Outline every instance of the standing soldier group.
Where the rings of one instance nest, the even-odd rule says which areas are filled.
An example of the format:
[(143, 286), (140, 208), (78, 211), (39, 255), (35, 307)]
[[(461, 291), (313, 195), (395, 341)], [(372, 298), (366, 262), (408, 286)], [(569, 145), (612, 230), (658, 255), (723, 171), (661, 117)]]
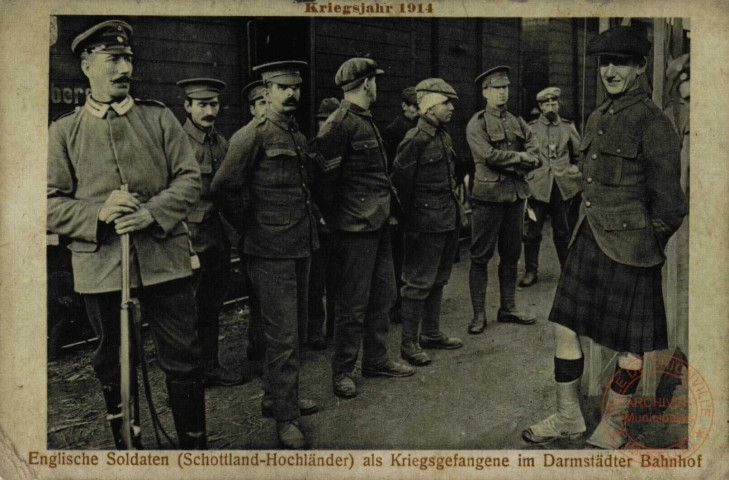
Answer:
[[(101, 339), (92, 363), (102, 386), (116, 447), (122, 448), (119, 363), (120, 235), (131, 234), (132, 284), (147, 313), (167, 385), (180, 448), (206, 448), (204, 385), (240, 385), (243, 377), (222, 367), (218, 357), (219, 314), (230, 276), (230, 245), (226, 231), (237, 233), (252, 297), (248, 357), (264, 359), (262, 414), (275, 419), (279, 443), (287, 449), (307, 446), (298, 417), (318, 411), (315, 401), (299, 397), (300, 347), (325, 348), (324, 318), (333, 334), (332, 385), (334, 394), (347, 399), (358, 395), (355, 368), (362, 350), (362, 376), (406, 377), (432, 361), (424, 349), (458, 349), (465, 343), (441, 331), (440, 306), (458, 249), (458, 236), (465, 214), (457, 193), (459, 170), (448, 125), (459, 95), (443, 78), (428, 78), (403, 92), (403, 115), (380, 134), (370, 110), (377, 99), (377, 77), (384, 73), (371, 58), (353, 58), (342, 63), (334, 79), (344, 98), (322, 101), (318, 136), (307, 142), (294, 117), (301, 95), (303, 61), (275, 61), (252, 69), (262, 77), (243, 89), (253, 118), (227, 142), (214, 129), (224, 82), (209, 77), (180, 80), (188, 116), (183, 128), (163, 104), (134, 100), (128, 95), (132, 69), (129, 24), (115, 20), (100, 23), (77, 37), (72, 46), (92, 87), (85, 106), (52, 123), (49, 132), (48, 185), (48, 229), (71, 238), (75, 287), (83, 296), (91, 322)], [(631, 29), (617, 28), (600, 35), (591, 43), (609, 99), (592, 114), (582, 142), (573, 126), (558, 115), (560, 90), (551, 86), (536, 96), (543, 114), (530, 125), (508, 111), (509, 67), (494, 67), (476, 78), (487, 104), (469, 120), (465, 135), (475, 164), (471, 201), (473, 212), (469, 286), (474, 315), (467, 332), (480, 335), (486, 327), (487, 266), (498, 245), (500, 305), (496, 321), (530, 325), (537, 319), (517, 308), (515, 296), (525, 210), (527, 271), (522, 286), (535, 284), (542, 225), (546, 214), (552, 217), (555, 245), (563, 271), (550, 317), (556, 332), (555, 376), (558, 394), (558, 413), (524, 431), (524, 439), (535, 444), (583, 434), (585, 429), (576, 396), (583, 363), (577, 335), (585, 335), (620, 352), (619, 367), (624, 369), (643, 352), (666, 347), (665, 324), (660, 282), (663, 245), (682, 220), (686, 207), (679, 185), (678, 148), (669, 122), (637, 85), (650, 44)], [(394, 360), (387, 347), (390, 317), (400, 291), (402, 330), (400, 354), (405, 363)], [(607, 436), (596, 430), (589, 443), (609, 449), (625, 442), (614, 434), (617, 419), (607, 415), (603, 419)], [(582, 189), (581, 220), (569, 254), (568, 202)], [(621, 409), (630, 393), (615, 388), (611, 392)], [(139, 426), (132, 425), (135, 444), (139, 446)], [(401, 264), (401, 289), (394, 271)], [(404, 246), (393, 256), (393, 244)]]

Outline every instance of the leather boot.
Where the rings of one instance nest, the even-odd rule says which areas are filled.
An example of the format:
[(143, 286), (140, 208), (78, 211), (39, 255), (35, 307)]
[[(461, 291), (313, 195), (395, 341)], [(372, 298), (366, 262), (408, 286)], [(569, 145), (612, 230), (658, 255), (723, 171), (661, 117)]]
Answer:
[(178, 436), (179, 450), (207, 450), (205, 416), (205, 401), (203, 383), (198, 380), (167, 380), (167, 386), (175, 427)]
[(418, 332), (420, 325), (425, 313), (425, 302), (421, 300), (406, 298), (402, 298), (401, 309), (402, 332), (401, 343), (401, 357), (412, 365), (417, 366), (427, 365), (431, 361), (427, 354), (423, 351), (418, 342)]
[(487, 284), (487, 272), (485, 264), (474, 263), (472, 260), (469, 272), (469, 288), (474, 317), (468, 326), (468, 334), (480, 334), (485, 330), (487, 323), (485, 315), (485, 300)]
[(516, 323), (526, 325), (530, 325), (536, 323), (536, 318), (526, 313), (517, 310), (515, 302), (516, 287), (517, 269), (516, 265), (510, 266), (499, 265), (500, 306), (497, 317), (497, 322)]
[(560, 438), (573, 439), (579, 438), (586, 430), (585, 422), (580, 409), (579, 398), (580, 378), (571, 382), (557, 383), (557, 412), (522, 432), (522, 437), (528, 442), (538, 444), (546, 444)]
[(560, 268), (563, 268), (567, 257), (568, 251), (569, 242), (564, 242), (560, 241), (560, 242), (555, 241), (555, 246), (560, 265)]
[(423, 322), (422, 333), (419, 340), (422, 348), (453, 349), (461, 348), (463, 344), (461, 340), (457, 338), (448, 336), (439, 330), (441, 305), (443, 294), (443, 285), (433, 287), (429, 295), (425, 301), (425, 310)]
[(538, 270), (538, 259), (540, 246), (540, 242), (529, 241), (525, 241), (524, 244), (525, 271), (525, 275), (518, 285), (522, 287), (528, 287), (536, 283), (538, 278), (537, 274)]
[(603, 410), (603, 415), (600, 422), (592, 434), (587, 441), (587, 443), (596, 447), (604, 449), (618, 449), (627, 443), (626, 424), (625, 426), (624, 417), (627, 411), (628, 402), (632, 395), (622, 395), (609, 388), (608, 395)]

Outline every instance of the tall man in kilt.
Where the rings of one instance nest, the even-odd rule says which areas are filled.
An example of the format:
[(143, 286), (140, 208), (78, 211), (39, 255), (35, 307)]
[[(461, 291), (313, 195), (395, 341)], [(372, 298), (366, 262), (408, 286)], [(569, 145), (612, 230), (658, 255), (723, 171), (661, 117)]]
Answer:
[(525, 216), (524, 237), (525, 274), (518, 286), (529, 287), (537, 282), (538, 260), (542, 237), (542, 231), (547, 215), (551, 217), (554, 243), (560, 265), (563, 266), (567, 253), (571, 232), (568, 218), (570, 200), (581, 191), (581, 175), (576, 164), (580, 138), (574, 124), (559, 115), (561, 89), (555, 87), (547, 87), (539, 92), (536, 97), (541, 113), (538, 118), (529, 123), (539, 147), (539, 154), (542, 165), (527, 175), (530, 191), (528, 202), (529, 213)]
[(193, 247), (199, 259), (200, 265), (194, 276), (196, 302), (198, 311), (198, 334), (203, 350), (203, 379), (206, 386), (233, 386), (242, 383), (242, 376), (225, 368), (220, 364), (218, 354), (219, 316), (228, 288), (230, 277), (230, 244), (219, 213), (210, 194), (210, 184), (227, 151), (228, 143), (214, 128), (220, 107), (219, 95), (226, 86), (224, 82), (211, 78), (191, 78), (181, 80), (176, 83), (185, 93), (184, 107), (187, 113), (187, 118), (183, 128), (187, 134), (200, 167), (202, 181), (200, 199), (186, 220), (189, 229)]
[(335, 76), (335, 83), (344, 91), (344, 98), (339, 107), (325, 122), (316, 139), (317, 154), (321, 175), (318, 179), (318, 201), (327, 225), (335, 231), (336, 257), (340, 270), (340, 282), (335, 304), (335, 349), (332, 361), (334, 395), (346, 398), (355, 397), (356, 391), (353, 375), (361, 344), (363, 348), (363, 376), (403, 377), (413, 375), (414, 368), (388, 358), (387, 337), (389, 329), (388, 313), (394, 304), (396, 290), (390, 234), (388, 222), (395, 193), (387, 171), (387, 162), (383, 143), (369, 108), (377, 99), (376, 76), (383, 73), (374, 60), (367, 58), (352, 58), (342, 63)]
[(628, 403), (638, 383), (630, 380), (639, 375), (643, 353), (667, 348), (667, 325), (662, 293), (661, 271), (666, 243), (682, 222), (687, 206), (680, 184), (680, 146), (669, 120), (639, 86), (638, 77), (644, 73), (651, 44), (642, 33), (630, 27), (616, 27), (602, 33), (590, 42), (589, 53), (599, 56), (599, 72), (609, 97), (590, 115), (580, 148), (582, 156), (583, 194), (579, 222), (557, 289), (549, 320), (555, 323), (556, 349), (554, 367), (557, 386), (557, 412), (521, 433), (528, 442), (543, 444), (561, 437), (578, 438), (586, 429), (579, 405), (579, 384), (584, 362), (578, 335), (583, 335), (618, 353), (618, 363), (606, 400), (608, 406), (598, 426), (587, 442), (601, 448), (621, 448), (627, 440), (622, 422)]
[[(408, 132), (398, 148), (394, 164), (392, 180), (398, 191), (403, 209), (404, 251), (402, 301), (402, 328), (401, 357), (413, 365), (420, 366), (431, 362), (423, 348), (457, 349), (464, 346), (460, 339), (449, 337), (440, 331), (440, 310), (444, 285), (448, 282), (458, 246), (459, 227), (464, 213), (456, 192), (455, 165), (456, 160), (451, 138), (443, 126), (451, 120), (454, 109), (452, 101), (458, 98), (454, 89), (441, 78), (429, 78), (418, 83), (416, 89), (420, 112), (417, 126)], [(422, 323), (422, 333), (417, 336)]]
[(485, 302), (487, 283), (487, 267), (497, 245), (500, 257), (498, 273), (500, 293), (500, 306), (497, 317), (498, 322), (511, 322), (527, 325), (535, 323), (536, 318), (516, 309), (515, 299), (517, 276), (517, 265), (521, 252), (521, 241), (525, 200), (529, 194), (529, 187), (525, 177), (526, 173), (539, 166), (537, 143), (528, 125), (523, 119), (508, 112), (506, 106), (509, 96), (509, 67), (499, 66), (482, 73), (474, 81), (481, 84), (483, 95), (487, 102), (486, 108), (476, 113), (467, 124), (466, 135), (475, 165), (475, 172), (471, 200), (473, 214), (472, 221), (471, 264), (469, 272), (469, 287), (474, 316), (468, 327), (469, 334), (481, 334), (486, 327)]
[(314, 401), (299, 399), (299, 377), (300, 357), (299, 332), (307, 323), (308, 280), (311, 254), (318, 246), (317, 231), (310, 191), (312, 176), (306, 139), (299, 131), (294, 115), (299, 103), (302, 79), (300, 70), (308, 64), (300, 61), (279, 61), (253, 67), (255, 71), (261, 73), (269, 105), (263, 120), (246, 125), (231, 137), (230, 147), (211, 188), (226, 217), (238, 232), (245, 235), (244, 252), (248, 258), (248, 269), (253, 288), (260, 302), (261, 314), (266, 341), (264, 368), (264, 397), (262, 401), (263, 415), (275, 418), (279, 443), (286, 448), (304, 448), (306, 443), (298, 421), (300, 415), (317, 411)]
[(96, 25), (76, 37), (71, 46), (73, 52), (81, 57), (81, 69), (89, 79), (91, 90), (85, 105), (52, 123), (49, 129), (47, 191), (47, 229), (70, 238), (75, 290), (82, 295), (90, 321), (100, 340), (91, 362), (101, 384), (116, 448), (124, 448), (122, 429), (119, 350), (122, 261), (120, 234), (130, 234), (131, 284), (144, 310), (154, 338), (160, 367), (165, 373), (169, 399), (180, 449), (205, 449), (205, 401), (201, 373), (201, 348), (196, 332), (197, 321), (188, 238), (182, 221), (192, 212), (200, 193), (200, 170), (185, 132), (171, 111), (159, 102), (134, 100), (128, 95), (132, 71), (131, 26), (120, 20), (109, 20)]

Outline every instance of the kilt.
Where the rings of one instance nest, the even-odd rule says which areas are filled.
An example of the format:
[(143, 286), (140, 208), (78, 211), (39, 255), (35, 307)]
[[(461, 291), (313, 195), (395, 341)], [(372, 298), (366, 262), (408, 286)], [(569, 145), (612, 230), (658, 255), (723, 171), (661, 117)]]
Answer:
[(588, 337), (597, 343), (618, 352), (629, 352), (637, 354), (668, 348), (667, 324), (662, 289), (661, 265), (646, 268), (620, 264), (606, 256), (597, 244), (587, 219), (585, 218), (569, 251), (557, 288), (552, 309), (549, 316), (549, 321), (565, 326), (580, 335)]

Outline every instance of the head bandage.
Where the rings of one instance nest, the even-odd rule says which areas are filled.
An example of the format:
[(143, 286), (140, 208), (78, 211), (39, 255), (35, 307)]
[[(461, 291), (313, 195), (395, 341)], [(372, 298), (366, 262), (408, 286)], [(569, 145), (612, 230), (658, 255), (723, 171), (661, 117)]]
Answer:
[(426, 93), (421, 98), (419, 94), (418, 96), (420, 97), (418, 101), (419, 111), (421, 115), (426, 114), (429, 108), (438, 104), (450, 100), (447, 96), (437, 93)]

